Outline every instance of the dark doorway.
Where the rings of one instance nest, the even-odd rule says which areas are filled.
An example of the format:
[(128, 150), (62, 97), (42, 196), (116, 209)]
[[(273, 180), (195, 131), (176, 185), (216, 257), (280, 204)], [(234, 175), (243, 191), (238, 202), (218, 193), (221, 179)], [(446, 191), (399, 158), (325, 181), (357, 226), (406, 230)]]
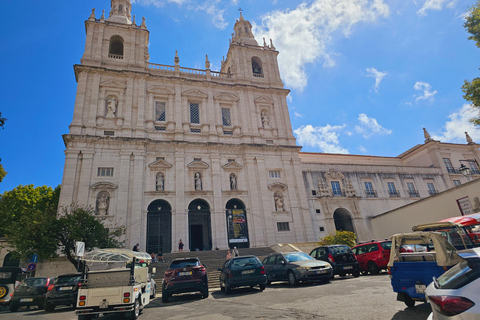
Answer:
[(4, 258), (3, 267), (19, 267), (20, 261), (18, 258), (14, 258), (14, 256), (12, 253), (8, 253)]
[(188, 209), (189, 240), (189, 245), (190, 251), (199, 250), (212, 250), (211, 229), (211, 224), (210, 209), (209, 205), (205, 200), (199, 199), (195, 199), (189, 204)]
[(230, 248), (236, 247), (239, 248), (249, 248), (249, 242), (248, 229), (247, 216), (246, 212), (245, 205), (241, 200), (237, 199), (230, 199), (226, 204), (227, 233), (228, 239), (228, 244)]
[(346, 209), (341, 208), (334, 211), (334, 221), (336, 230), (339, 231), (341, 230), (346, 231), (355, 232), (353, 224), (352, 219), (349, 213)]
[(147, 238), (146, 251), (149, 253), (157, 253), (160, 251), (167, 253), (171, 252), (171, 207), (167, 201), (161, 200), (155, 200), (148, 206), (147, 223)]

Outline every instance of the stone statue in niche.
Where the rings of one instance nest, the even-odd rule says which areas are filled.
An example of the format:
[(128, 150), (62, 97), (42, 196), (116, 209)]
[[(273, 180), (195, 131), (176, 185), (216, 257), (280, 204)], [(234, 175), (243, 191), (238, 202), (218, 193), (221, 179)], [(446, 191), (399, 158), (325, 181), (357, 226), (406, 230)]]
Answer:
[(97, 207), (97, 215), (108, 215), (109, 204), (110, 198), (107, 192), (100, 192), (97, 197), (96, 205)]
[(285, 211), (284, 208), (283, 196), (281, 195), (282, 194), (276, 193), (274, 197), (275, 205), (276, 212), (277, 211)]
[(269, 125), (269, 120), (267, 114), (263, 111), (261, 112), (261, 116), (262, 126), (264, 127), (268, 127)]
[(161, 172), (156, 175), (156, 190), (159, 191), (163, 191), (165, 186), (165, 179), (163, 173), (162, 174)]
[(235, 174), (233, 172), (230, 176), (230, 190), (237, 190), (237, 178)]
[(116, 115), (118, 102), (113, 98), (109, 98), (107, 101), (107, 117), (115, 117)]
[(202, 190), (202, 182), (201, 175), (198, 171), (196, 174), (195, 172), (195, 190)]

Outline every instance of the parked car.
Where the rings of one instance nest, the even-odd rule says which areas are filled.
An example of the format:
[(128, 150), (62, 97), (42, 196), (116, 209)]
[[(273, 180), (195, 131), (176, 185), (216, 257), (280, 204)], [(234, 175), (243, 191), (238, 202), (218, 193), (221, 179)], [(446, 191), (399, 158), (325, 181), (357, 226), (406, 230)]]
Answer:
[(267, 278), (265, 268), (258, 258), (254, 256), (242, 256), (231, 258), (224, 263), (222, 267), (217, 270), (220, 271), (220, 289), (226, 293), (230, 293), (233, 288), (245, 286), (253, 287), (258, 285), (261, 291), (265, 289), (267, 282)]
[(354, 254), (350, 248), (346, 245), (326, 245), (314, 249), (310, 252), (310, 256), (318, 260), (326, 261), (332, 265), (333, 270), (332, 279), (335, 275), (344, 276), (351, 273), (354, 277), (358, 277), (360, 274), (359, 264)]
[(78, 285), (82, 279), (82, 275), (79, 273), (74, 273), (70, 274), (66, 274), (58, 276), (48, 287), (48, 291), (45, 297), (45, 312), (53, 312), (56, 306), (63, 305), (71, 306), (75, 306), (76, 304), (78, 293)]
[(24, 279), (26, 278), (29, 273), (26, 268), (14, 267), (0, 267), (0, 307), (5, 305), (9, 305), (11, 298), (16, 286)]
[(169, 267), (165, 272), (162, 284), (162, 301), (167, 303), (172, 294), (177, 294), (189, 292), (199, 292), (202, 294), (202, 298), (207, 298), (209, 293), (208, 288), (208, 280), (207, 271), (198, 258), (180, 258), (172, 261)]
[(363, 243), (353, 247), (352, 250), (356, 256), (358, 262), (360, 266), (360, 269), (364, 275), (365, 274), (369, 273), (374, 275), (379, 273), (383, 269), (388, 269), (387, 265), (390, 257), (391, 245), (391, 240), (384, 240), (378, 241), (372, 240), (371, 242)]
[(30, 306), (37, 305), (39, 309), (43, 309), (45, 297), (47, 293), (48, 288), (52, 282), (52, 279), (44, 277), (35, 277), (31, 278), (27, 278), (20, 282), (14, 292), (10, 302), (10, 311), (15, 312), (22, 306)]
[(265, 268), (268, 283), (275, 281), (287, 281), (291, 285), (295, 285), (299, 282), (316, 281), (329, 282), (332, 276), (332, 267), (330, 263), (316, 260), (310, 256), (303, 252), (286, 252), (284, 253), (273, 253), (268, 255), (262, 262)]
[(441, 319), (455, 320), (480, 319), (480, 296), (477, 289), (480, 288), (480, 248), (475, 248), (457, 252), (461, 257), (465, 259), (434, 280), (426, 289), (427, 302), (428, 300), (432, 308), (432, 312), (428, 319), (443, 320)]

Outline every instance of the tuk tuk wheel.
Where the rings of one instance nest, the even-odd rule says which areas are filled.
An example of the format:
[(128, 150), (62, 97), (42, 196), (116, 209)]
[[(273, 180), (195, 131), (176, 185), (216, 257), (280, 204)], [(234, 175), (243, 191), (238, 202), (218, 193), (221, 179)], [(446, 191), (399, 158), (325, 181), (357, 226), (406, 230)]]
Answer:
[(405, 303), (407, 307), (414, 307), (415, 305), (415, 300), (414, 300), (409, 296), (405, 294), (404, 297), (404, 303)]

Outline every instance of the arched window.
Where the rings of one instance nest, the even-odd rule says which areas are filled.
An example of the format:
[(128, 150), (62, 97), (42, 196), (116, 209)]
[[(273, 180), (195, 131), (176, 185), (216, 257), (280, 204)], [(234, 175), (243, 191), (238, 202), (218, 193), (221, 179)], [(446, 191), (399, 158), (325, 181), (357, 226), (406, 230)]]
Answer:
[(262, 63), (260, 59), (257, 57), (252, 57), (252, 71), (255, 77), (256, 76), (263, 77)]
[(124, 47), (123, 42), (124, 44), (123, 38), (119, 36), (112, 36), (110, 40), (109, 51), (109, 57), (113, 58), (122, 59), (123, 59), (123, 55)]

